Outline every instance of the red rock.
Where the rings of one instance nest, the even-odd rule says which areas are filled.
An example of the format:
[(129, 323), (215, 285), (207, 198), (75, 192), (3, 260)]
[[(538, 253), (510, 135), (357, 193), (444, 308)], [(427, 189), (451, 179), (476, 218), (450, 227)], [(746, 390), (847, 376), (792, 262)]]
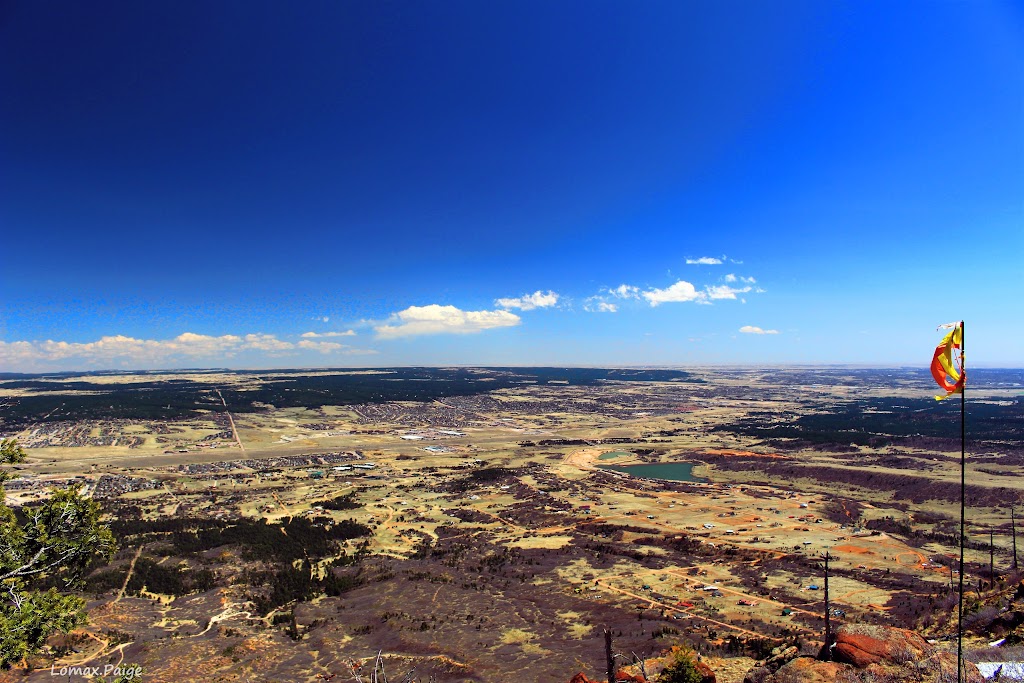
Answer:
[(570, 679), (569, 683), (596, 683), (598, 682), (591, 681), (583, 672), (579, 672), (574, 676)]
[(615, 679), (617, 682), (628, 683), (648, 683), (641, 676), (633, 675), (621, 670), (616, 672)]
[(824, 662), (808, 657), (800, 657), (790, 661), (779, 669), (770, 680), (776, 683), (833, 683), (839, 678), (839, 674), (844, 670), (845, 665), (834, 662)]
[(862, 625), (849, 625), (840, 629), (836, 636), (834, 652), (834, 660), (848, 663), (858, 668), (864, 668), (873, 663), (904, 664), (920, 659), (925, 652), (931, 648), (919, 634), (903, 629)]
[[(944, 683), (957, 678), (955, 654), (930, 645), (918, 634), (907, 630), (890, 627), (855, 624), (845, 626), (836, 634), (836, 646), (833, 652), (835, 662), (826, 662), (808, 657), (800, 657), (789, 662), (773, 673), (764, 667), (751, 670), (745, 679), (751, 683), (831, 683), (839, 680), (850, 683), (866, 683), (885, 680), (890, 683)], [(974, 664), (966, 662), (966, 683), (984, 683), (984, 679)]]
[(701, 683), (716, 683), (717, 679), (715, 673), (706, 663), (699, 661), (695, 663), (696, 670), (702, 675)]

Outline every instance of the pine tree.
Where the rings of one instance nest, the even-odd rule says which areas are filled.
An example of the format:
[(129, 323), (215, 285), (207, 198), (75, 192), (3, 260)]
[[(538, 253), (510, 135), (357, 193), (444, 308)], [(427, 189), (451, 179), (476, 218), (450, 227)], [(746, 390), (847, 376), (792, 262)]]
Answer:
[(672, 659), (662, 671), (657, 679), (658, 683), (701, 683), (703, 675), (697, 667), (695, 655), (691, 650), (680, 648), (673, 648)]
[[(81, 583), (82, 576), (90, 560), (97, 555), (111, 557), (115, 544), (110, 530), (100, 522), (100, 505), (82, 495), (80, 485), (53, 491), (48, 500), (38, 505), (24, 507), (19, 516), (3, 502), (3, 483), (12, 476), (5, 470), (0, 470), (0, 608), (0, 668), (6, 669), (41, 648), (48, 637), (57, 632), (66, 632), (85, 623), (84, 599), (66, 592)], [(15, 464), (25, 461), (25, 452), (15, 439), (0, 439), (0, 464)], [(46, 590), (39, 588), (44, 583), (61, 585), (63, 590), (51, 587)]]

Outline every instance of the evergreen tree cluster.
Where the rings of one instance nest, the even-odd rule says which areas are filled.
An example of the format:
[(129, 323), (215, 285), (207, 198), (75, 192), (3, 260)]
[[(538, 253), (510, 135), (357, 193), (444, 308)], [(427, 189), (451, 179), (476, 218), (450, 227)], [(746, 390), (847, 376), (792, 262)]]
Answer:
[[(110, 557), (114, 550), (114, 538), (109, 529), (100, 522), (101, 509), (98, 503), (82, 495), (80, 485), (53, 491), (47, 501), (20, 509), (18, 515), (3, 502), (3, 484), (10, 476), (6, 470), (0, 470), (0, 607), (0, 667), (5, 669), (40, 649), (48, 637), (57, 632), (67, 632), (85, 622), (84, 601), (79, 597), (67, 594), (53, 586), (60, 586), (65, 590), (80, 586), (84, 572), (95, 556)], [(25, 452), (14, 439), (0, 439), (0, 464), (15, 464), (25, 461)]]

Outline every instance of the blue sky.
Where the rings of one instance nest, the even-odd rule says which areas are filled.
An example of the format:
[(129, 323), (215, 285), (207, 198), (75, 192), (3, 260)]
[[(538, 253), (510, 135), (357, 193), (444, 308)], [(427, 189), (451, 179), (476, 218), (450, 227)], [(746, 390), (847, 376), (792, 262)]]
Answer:
[(8, 3), (0, 11), (0, 338), (0, 370), (202, 367), (294, 367), (413, 364), (535, 364), (656, 365), (798, 363), (926, 364), (939, 337), (935, 325), (964, 318), (969, 364), (1020, 367), (1024, 354), (1024, 15), (1019, 4), (993, 2), (445, 2)]

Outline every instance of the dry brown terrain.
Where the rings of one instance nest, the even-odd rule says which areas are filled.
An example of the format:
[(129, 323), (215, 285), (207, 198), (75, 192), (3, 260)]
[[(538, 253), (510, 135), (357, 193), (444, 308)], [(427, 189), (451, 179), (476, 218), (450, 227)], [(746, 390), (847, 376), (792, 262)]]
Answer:
[[(830, 594), (835, 620), (914, 624), (939, 637), (948, 632), (951, 538), (942, 535), (957, 508), (943, 496), (908, 502), (906, 484), (958, 483), (958, 452), (892, 444), (785, 450), (727, 427), (751, 416), (778, 415), (781, 422), (864, 397), (897, 400), (931, 395), (914, 384), (852, 390), (848, 383), (774, 384), (771, 373), (704, 371), (701, 384), (643, 382), (582, 386), (531, 386), (433, 401), (285, 408), (219, 413), (171, 422), (97, 422), (55, 429), (43, 423), (13, 434), (29, 447), (30, 459), (8, 486), (8, 503), (31, 504), (53, 486), (79, 481), (115, 513), (134, 509), (142, 520), (262, 518), (282, 525), (299, 518), (353, 520), (374, 530), (355, 585), (336, 597), (322, 595), (260, 612), (240, 572), (258, 568), (237, 545), (188, 557), (163, 554), (153, 539), (124, 544), (113, 565), (119, 572), (116, 588), (97, 594), (73, 651), (52, 661), (55, 667), (141, 663), (145, 681), (308, 681), (352, 679), (351, 666), (384, 651), (392, 673), (413, 668), (440, 681), (566, 680), (577, 670), (598, 678), (603, 670), (603, 628), (612, 630), (618, 651), (650, 654), (685, 641), (721, 663), (723, 681), (742, 678), (722, 657), (753, 657), (786, 639), (819, 640), (823, 627), (822, 553), (832, 554)], [(179, 597), (125, 589), (141, 556), (162, 565), (209, 569), (216, 578), (214, 588)], [(993, 456), (983, 474), (971, 468), (970, 483), (1007, 500), (1018, 498), (1024, 484)], [(603, 468), (644, 463), (691, 463), (696, 482), (643, 479)], [(988, 504), (972, 509), (972, 524), (996, 527), (996, 565), (1010, 564), (1006, 506)], [(39, 658), (40, 671), (3, 673), (0, 680), (50, 681), (50, 659)], [(989, 564), (988, 548), (970, 549), (972, 585)], [(356, 508), (323, 511), (322, 503), (351, 492)], [(318, 578), (331, 571), (328, 556), (302, 566)], [(68, 443), (71, 433), (109, 440), (109, 445)], [(208, 374), (203, 381), (222, 386), (239, 379)], [(988, 397), (1000, 401), (1015, 392), (993, 388)], [(338, 547), (351, 556), (360, 542), (351, 539)]]

